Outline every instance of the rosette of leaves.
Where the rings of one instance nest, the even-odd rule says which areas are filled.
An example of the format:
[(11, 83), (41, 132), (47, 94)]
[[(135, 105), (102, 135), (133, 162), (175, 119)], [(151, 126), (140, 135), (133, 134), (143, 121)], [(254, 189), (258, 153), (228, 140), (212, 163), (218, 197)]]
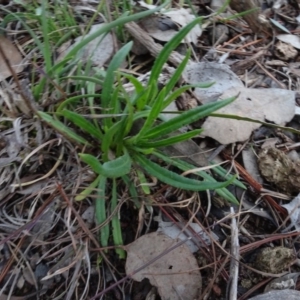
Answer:
[[(103, 247), (107, 246), (110, 233), (110, 227), (106, 220), (106, 209), (110, 204), (110, 211), (115, 211), (117, 204), (117, 181), (122, 180), (127, 185), (136, 206), (140, 205), (138, 199), (138, 192), (129, 176), (134, 169), (141, 183), (145, 183), (148, 175), (153, 176), (163, 183), (185, 190), (196, 191), (213, 190), (225, 199), (233, 203), (237, 203), (236, 198), (225, 188), (230, 182), (242, 186), (233, 176), (227, 176), (225, 170), (216, 166), (215, 171), (224, 178), (226, 182), (218, 182), (206, 172), (202, 171), (195, 173), (200, 179), (188, 178), (172, 171), (157, 163), (155, 158), (159, 158), (164, 164), (174, 166), (180, 170), (185, 171), (196, 167), (178, 159), (172, 159), (162, 153), (161, 148), (193, 138), (201, 133), (201, 128), (182, 133), (179, 129), (209, 115), (220, 108), (232, 102), (234, 98), (200, 106), (190, 110), (180, 113), (172, 119), (164, 121), (162, 113), (167, 106), (185, 91), (193, 87), (208, 87), (210, 84), (187, 85), (175, 88), (189, 60), (190, 51), (185, 57), (165, 86), (159, 91), (157, 84), (160, 73), (171, 52), (197, 23), (201, 22), (201, 18), (197, 18), (183, 29), (170, 41), (166, 44), (155, 62), (147, 85), (143, 86), (135, 77), (118, 71), (122, 62), (127, 58), (133, 42), (126, 43), (114, 56), (105, 72), (101, 71), (93, 77), (83, 76), (68, 77), (76, 81), (85, 82), (85, 88), (88, 92), (85, 96), (91, 105), (91, 115), (94, 114), (95, 100), (102, 111), (103, 118), (99, 121), (88, 119), (69, 107), (75, 107), (83, 96), (70, 97), (61, 103), (53, 115), (43, 112), (38, 113), (41, 118), (69, 139), (86, 147), (87, 151), (80, 154), (81, 160), (90, 166), (97, 176), (88, 188), (75, 199), (81, 200), (97, 188), (96, 211), (96, 217), (98, 224), (104, 224), (100, 230), (100, 240)], [(107, 31), (113, 27), (142, 17), (150, 12), (144, 12), (117, 20), (100, 29), (94, 37)], [(116, 213), (111, 220), (113, 238), (115, 245), (122, 245), (122, 237), (120, 223)], [(83, 40), (81, 44), (54, 69), (61, 71), (62, 65), (69, 63), (73, 55), (84, 45), (92, 39), (90, 36), (88, 41)], [(135, 86), (135, 92), (129, 95), (124, 90), (122, 83), (126, 78)], [(118, 249), (119, 257), (124, 257), (124, 250)], [(66, 126), (63, 118), (71, 122), (73, 126)], [(96, 85), (101, 85), (101, 93), (96, 92)], [(138, 124), (139, 130), (133, 130)]]

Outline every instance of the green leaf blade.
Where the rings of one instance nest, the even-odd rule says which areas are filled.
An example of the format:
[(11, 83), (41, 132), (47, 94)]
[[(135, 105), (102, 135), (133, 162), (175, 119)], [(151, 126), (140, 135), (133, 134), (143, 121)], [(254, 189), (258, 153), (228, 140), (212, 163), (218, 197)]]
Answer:
[(108, 245), (110, 227), (109, 229), (109, 223), (105, 224), (104, 223), (107, 221), (106, 214), (106, 197), (105, 199), (106, 184), (107, 178), (103, 176), (100, 176), (96, 201), (95, 204), (95, 213), (97, 224), (98, 225), (103, 224), (105, 225), (101, 226), (100, 231), (100, 242), (102, 247), (107, 247)]
[(223, 183), (208, 182), (203, 181), (203, 182), (185, 177), (177, 174), (166, 169), (153, 162), (142, 155), (135, 155), (134, 157), (136, 162), (150, 175), (155, 177), (162, 182), (174, 187), (176, 187), (184, 190), (197, 191), (213, 190), (222, 188), (226, 186), (232, 182), (228, 181)]
[[(167, 163), (177, 167), (178, 168), (183, 171), (187, 171), (192, 169), (196, 167), (180, 159), (172, 158), (163, 154), (163, 153), (155, 151), (153, 154)], [(235, 196), (226, 188), (224, 186), (223, 188), (217, 189), (215, 190), (217, 194), (225, 199), (231, 203), (238, 205), (239, 203)], [(210, 175), (204, 171), (198, 171), (194, 173), (194, 174), (199, 176), (208, 181), (214, 182), (218, 181)], [(223, 172), (222, 177), (226, 180), (231, 180), (233, 185), (240, 186), (241, 183), (233, 176), (231, 175), (225, 177), (225, 175)], [(222, 169), (222, 166), (218, 166), (213, 169), (214, 170), (217, 168)], [(226, 173), (225, 169), (224, 171)]]
[(78, 135), (70, 129), (61, 122), (55, 119), (48, 114), (40, 111), (39, 110), (38, 114), (42, 120), (43, 120), (59, 132), (64, 136), (80, 144), (86, 145), (90, 145), (87, 140)]
[[(123, 245), (123, 241), (121, 227), (120, 221), (118, 216), (118, 212), (117, 212), (113, 215), (112, 220), (112, 232), (114, 244), (116, 246), (121, 246)], [(116, 181), (117, 180), (113, 179), (112, 193), (111, 204), (111, 212), (115, 211), (117, 207), (117, 188)], [(124, 259), (126, 256), (125, 251), (121, 248), (116, 248), (115, 250), (118, 255), (120, 259)]]
[(115, 54), (110, 63), (106, 72), (106, 75), (104, 80), (102, 92), (101, 97), (101, 106), (104, 108), (108, 108), (112, 94), (114, 88), (115, 72), (120, 66), (123, 62), (128, 54), (132, 46), (133, 42), (130, 42), (125, 45)]
[(82, 130), (88, 133), (99, 140), (101, 140), (103, 136), (102, 132), (99, 130), (91, 123), (83, 117), (80, 115), (71, 111), (65, 109), (58, 114), (63, 116), (66, 118), (81, 129)]
[(219, 101), (212, 103), (206, 104), (184, 112), (182, 114), (171, 119), (166, 122), (164, 122), (146, 132), (144, 138), (150, 139), (162, 137), (163, 136), (181, 128), (211, 114), (213, 112), (225, 106), (234, 101), (237, 97), (233, 97), (225, 100)]
[(88, 154), (79, 154), (80, 158), (94, 170), (94, 172), (100, 175), (104, 176), (108, 178), (117, 178), (125, 175), (129, 173), (131, 168), (131, 163), (132, 165), (131, 159), (128, 153), (126, 152), (125, 151), (124, 155), (117, 158), (113, 160), (106, 162), (102, 165), (96, 157), (92, 155)]
[(195, 19), (190, 23), (183, 28), (166, 44), (155, 61), (154, 65), (152, 69), (150, 77), (149, 82), (151, 85), (157, 81), (161, 72), (163, 66), (169, 57), (171, 53), (181, 42), (188, 33), (193, 27), (201, 22), (202, 18), (200, 17)]
[(185, 133), (179, 134), (175, 136), (170, 137), (163, 140), (155, 141), (140, 141), (137, 143), (137, 147), (144, 148), (153, 148), (164, 147), (168, 146), (184, 141), (192, 138), (200, 134), (203, 130), (201, 129), (197, 129)]

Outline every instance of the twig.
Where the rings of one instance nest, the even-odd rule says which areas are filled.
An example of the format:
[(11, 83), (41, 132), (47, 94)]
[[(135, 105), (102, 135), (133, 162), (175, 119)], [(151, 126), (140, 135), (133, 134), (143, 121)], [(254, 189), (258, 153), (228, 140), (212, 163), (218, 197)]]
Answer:
[[(240, 247), (239, 246), (238, 235), (238, 231), (236, 219), (235, 217), (232, 217), (231, 224), (231, 252), (230, 273), (230, 280), (231, 278), (230, 287), (229, 299), (234, 300), (238, 299), (237, 298), (237, 286), (238, 282), (239, 264), (239, 251)], [(232, 214), (234, 214), (234, 210), (231, 206), (230, 210)]]
[(262, 50), (256, 53), (252, 56), (246, 59), (240, 61), (231, 65), (231, 70), (238, 75), (242, 75), (245, 71), (246, 70), (252, 67), (257, 61), (260, 58), (266, 53), (266, 50)]
[(283, 84), (278, 80), (268, 71), (264, 68), (262, 64), (257, 61), (256, 62), (256, 63), (266, 75), (267, 75), (279, 85), (282, 89), (286, 89), (285, 85)]

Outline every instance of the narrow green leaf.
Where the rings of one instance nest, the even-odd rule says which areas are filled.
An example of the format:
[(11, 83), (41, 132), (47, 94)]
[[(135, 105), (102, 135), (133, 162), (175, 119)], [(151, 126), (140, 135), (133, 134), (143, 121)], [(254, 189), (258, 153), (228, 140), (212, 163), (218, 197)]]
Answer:
[(61, 122), (55, 119), (46, 113), (39, 111), (38, 114), (42, 120), (43, 120), (47, 123), (64, 136), (80, 144), (86, 145), (90, 145), (87, 140), (78, 135), (66, 126)]
[(223, 19), (223, 21), (227, 21), (232, 20), (243, 17), (243, 16), (251, 14), (252, 12), (256, 12), (259, 11), (260, 8), (258, 7), (254, 7), (256, 8), (249, 9), (249, 10), (234, 14), (227, 17)]
[(100, 140), (103, 138), (103, 135), (101, 131), (96, 128), (93, 124), (80, 115), (71, 111), (64, 109), (66, 110), (64, 110), (57, 114), (60, 115), (61, 115), (68, 119), (70, 121), (77, 126), (82, 130), (88, 133), (92, 136)]
[(125, 45), (115, 54), (110, 63), (108, 67), (104, 81), (103, 86), (101, 97), (101, 106), (104, 108), (109, 108), (110, 106), (110, 102), (111, 98), (114, 88), (115, 72), (120, 66), (124, 61), (130, 50), (132, 46), (133, 42), (130, 42)]
[(155, 141), (144, 141), (142, 140), (137, 142), (136, 146), (139, 147), (144, 148), (155, 148), (168, 146), (187, 140), (196, 136), (200, 134), (203, 130), (201, 129), (197, 129), (185, 133), (179, 134), (178, 134), (175, 136), (170, 137), (163, 140)]
[(118, 143), (118, 145), (122, 145), (123, 147), (123, 142), (124, 140), (128, 135), (131, 132), (133, 124), (135, 111), (135, 107), (132, 105), (131, 101), (132, 100), (125, 96), (126, 106), (124, 110), (124, 113), (127, 113), (121, 118), (121, 122), (124, 126), (121, 128), (120, 133), (119, 135), (116, 135), (115, 143)]
[(138, 175), (139, 183), (140, 183), (139, 186), (143, 191), (146, 195), (150, 195), (151, 193), (148, 182), (147, 182), (144, 172), (143, 173), (140, 169), (136, 169), (137, 177)]
[(136, 94), (140, 94), (140, 93), (144, 92), (145, 89), (140, 81), (135, 77), (131, 75), (126, 73), (120, 72), (121, 75), (129, 80), (133, 85), (135, 89)]
[(150, 109), (147, 110), (135, 112), (133, 119), (133, 121), (137, 121), (139, 119), (143, 118), (147, 118), (150, 112)]
[[(115, 246), (119, 246), (123, 245), (123, 241), (121, 228), (120, 221), (118, 215), (118, 210), (112, 217), (112, 232), (114, 244)], [(113, 179), (112, 193), (111, 204), (111, 212), (113, 212), (117, 207), (117, 188), (116, 181), (117, 180)], [(120, 259), (124, 259), (126, 256), (124, 249), (120, 248), (116, 248), (115, 251), (118, 255)]]
[(144, 134), (150, 128), (157, 119), (162, 110), (162, 106), (165, 94), (165, 89), (163, 88), (159, 96), (156, 101), (155, 101), (153, 106), (150, 110), (150, 112), (147, 118), (142, 127), (137, 134), (134, 139), (138, 141), (141, 137), (142, 139)]
[(169, 3), (167, 2), (162, 5), (150, 10), (145, 11), (129, 16), (122, 17), (118, 18), (114, 21), (107, 23), (98, 30), (93, 33), (89, 35), (83, 40), (75, 46), (70, 51), (67, 55), (66, 57), (72, 57), (77, 54), (76, 53), (90, 42), (102, 34), (109, 32), (109, 31), (115, 27), (124, 25), (124, 24), (129, 22), (138, 20), (139, 19), (144, 18), (154, 13), (159, 11)]
[[(120, 121), (117, 122), (105, 132), (102, 142), (101, 147), (103, 154), (104, 161), (107, 161), (108, 159), (108, 155), (109, 151), (112, 147), (113, 140), (115, 139), (115, 135), (116, 135), (118, 131), (122, 130), (122, 126), (124, 126), (124, 124), (121, 119)], [(119, 144), (121, 144), (122, 146), (122, 141), (119, 140)]]
[(124, 175), (123, 177), (122, 175), (122, 179), (125, 183), (129, 191), (130, 197), (131, 195), (131, 200), (132, 200), (136, 208), (139, 209), (141, 208), (141, 204), (139, 200), (139, 196), (135, 186), (134, 185), (133, 181), (130, 179), (128, 175)]
[(155, 177), (164, 183), (184, 190), (196, 191), (213, 190), (225, 187), (233, 181), (233, 180), (222, 183), (218, 183), (206, 181), (200, 181), (188, 178), (180, 175), (176, 173), (170, 171), (162, 167), (148, 159), (145, 156), (136, 154), (134, 157), (135, 161), (150, 175)]
[[(167, 163), (177, 167), (178, 168), (183, 171), (187, 171), (195, 168), (195, 166), (188, 163), (180, 159), (172, 158), (171, 158), (160, 152), (155, 151), (153, 154)], [(237, 204), (238, 204), (238, 201), (232, 193), (227, 190), (227, 188), (223, 187), (224, 188), (217, 189), (215, 190), (217, 194), (226, 200), (232, 203)], [(204, 171), (198, 171), (193, 174), (197, 175), (210, 182), (216, 182), (218, 181), (209, 175), (209, 174)], [(235, 183), (240, 182), (234, 178), (236, 177), (230, 175), (227, 177), (223, 177), (227, 180), (231, 180), (233, 185), (234, 184), (238, 186), (240, 185)]]
[(113, 160), (106, 162), (102, 165), (96, 157), (92, 155), (88, 154), (79, 154), (80, 158), (91, 167), (94, 171), (96, 173), (100, 175), (104, 176), (108, 178), (116, 178), (120, 177), (129, 173), (131, 168), (131, 159), (128, 153), (126, 152), (125, 151), (124, 155), (117, 158)]
[(88, 187), (81, 192), (75, 197), (75, 201), (81, 201), (85, 199), (93, 192), (94, 192), (94, 191), (96, 187), (99, 183), (100, 179), (100, 174)]
[[(107, 178), (103, 176), (100, 176), (96, 201), (95, 204), (95, 213), (97, 224), (97, 225), (101, 225), (107, 221), (106, 214), (106, 204), (105, 206), (106, 200), (105, 196), (106, 188), (106, 184)], [(103, 247), (108, 247), (109, 231), (110, 231), (109, 227), (109, 223), (108, 223), (100, 227), (100, 238), (101, 246)]]
[(280, 126), (280, 125), (270, 123), (261, 121), (259, 120), (246, 117), (244, 117), (236, 115), (226, 114), (213, 113), (209, 116), (223, 118), (227, 118), (231, 119), (240, 120), (257, 123), (261, 124), (268, 127), (280, 129), (286, 131), (287, 131), (300, 135), (300, 130), (295, 129), (291, 127)]
[(176, 69), (169, 81), (165, 87), (165, 95), (168, 95), (172, 90), (175, 86), (178, 81), (181, 77), (184, 70), (190, 58), (191, 51), (189, 49), (184, 59)]
[(164, 47), (157, 58), (156, 59), (153, 67), (151, 73), (149, 80), (149, 85), (153, 86), (152, 85), (157, 82), (163, 66), (169, 57), (172, 51), (180, 44), (183, 39), (193, 27), (201, 22), (202, 18), (197, 18), (194, 20), (179, 31)]
[[(41, 19), (37, 16), (32, 14), (29, 14), (15, 13), (11, 11), (6, 9), (2, 4), (0, 7), (0, 9), (7, 13), (7, 16), (11, 17), (12, 16), (22, 24), (26, 30), (31, 36), (41, 52), (41, 53), (45, 52), (43, 50), (44, 45), (43, 44), (38, 38), (38, 37), (35, 33), (26, 22), (25, 20), (28, 18), (29, 19), (37, 20)], [(4, 22), (5, 26), (7, 25)], [(26, 16), (25, 18), (23, 17)]]
[(61, 81), (66, 81), (71, 79), (75, 81), (92, 82), (94, 83), (102, 86), (103, 84), (103, 79), (100, 79), (96, 77), (80, 75), (74, 75), (72, 76), (61, 77), (60, 80)]
[(158, 92), (157, 84), (153, 85), (148, 84), (148, 85), (143, 93), (139, 94), (136, 102), (138, 111), (141, 111), (146, 108), (146, 106), (150, 103), (152, 98), (155, 98)]
[[(229, 172), (221, 166), (216, 166), (211, 170), (220, 176), (221, 177), (225, 179), (223, 180), (228, 180), (232, 179), (232, 175), (227, 173)], [(242, 182), (237, 179), (235, 179), (232, 184), (236, 185), (236, 186), (241, 188), (243, 189), (247, 189), (247, 188)], [(211, 164), (215, 164), (215, 162), (213, 161), (209, 163)]]
[(274, 25), (280, 29), (288, 34), (291, 34), (291, 32), (284, 26), (279, 22), (276, 20), (272, 18), (269, 18), (269, 19), (273, 24)]
[(99, 98), (100, 96), (100, 94), (87, 94), (83, 95), (79, 95), (68, 98), (61, 103), (56, 110), (56, 112), (60, 112), (64, 109), (69, 105), (72, 104), (76, 104), (78, 100), (80, 100), (85, 97), (95, 97)]
[(166, 98), (163, 104), (162, 110), (163, 109), (164, 109), (172, 102), (176, 99), (183, 93), (188, 90), (192, 88), (207, 88), (213, 85), (215, 83), (211, 82), (213, 83), (208, 83), (194, 84), (186, 85), (181, 87), (177, 89)]
[(149, 130), (142, 138), (157, 138), (162, 137), (172, 132), (196, 121), (202, 118), (207, 116), (213, 112), (230, 103), (234, 101), (237, 97), (232, 97), (232, 98), (203, 105), (182, 113), (182, 114), (175, 117)]
[[(107, 70), (103, 85), (101, 97), (101, 106), (108, 110), (104, 110), (104, 113), (108, 113), (109, 114), (113, 111), (114, 107), (111, 100), (112, 100), (113, 94), (114, 94), (114, 97), (119, 96), (114, 93), (115, 87), (114, 89), (115, 73), (115, 72), (120, 66), (124, 61), (130, 50), (132, 46), (133, 42), (129, 42), (129, 43), (125, 45), (115, 54), (110, 63)], [(104, 119), (104, 124), (105, 128), (110, 128), (112, 125), (112, 120), (113, 119), (109, 118), (108, 119)], [(110, 108), (112, 109), (107, 109)]]
[(43, 41), (43, 45), (42, 49), (43, 57), (45, 61), (45, 68), (47, 74), (50, 70), (52, 66), (52, 50), (50, 46), (49, 35), (49, 18), (47, 15), (48, 2), (47, 0), (43, 0), (41, 4), (42, 11), (41, 20), (42, 25)]
[[(97, 114), (95, 102), (95, 96), (85, 96), (88, 100), (89, 107), (90, 111), (90, 114), (95, 116)], [(88, 94), (93, 95), (96, 93), (96, 84), (93, 82), (89, 82), (86, 84), (87, 92)], [(95, 118), (92, 119), (94, 126), (97, 130), (101, 132), (102, 136), (103, 136), (101, 127), (97, 119)]]
[(219, 15), (224, 12), (230, 3), (231, 0), (226, 0), (220, 8), (216, 11), (215, 15)]

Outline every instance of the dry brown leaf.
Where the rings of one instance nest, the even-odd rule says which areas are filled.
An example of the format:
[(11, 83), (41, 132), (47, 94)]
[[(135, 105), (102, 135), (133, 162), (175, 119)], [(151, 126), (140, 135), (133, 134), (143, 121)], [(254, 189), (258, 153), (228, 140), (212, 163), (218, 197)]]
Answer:
[(184, 78), (186, 82), (190, 84), (209, 83), (214, 83), (211, 87), (207, 88), (196, 88), (194, 93), (203, 104), (215, 101), (227, 90), (233, 87), (243, 87), (244, 85), (237, 75), (231, 71), (229, 66), (213, 62), (201, 62), (199, 63), (194, 63), (187, 66), (184, 72)]
[(299, 272), (295, 273), (289, 273), (281, 277), (277, 278), (276, 278), (269, 282), (265, 288), (264, 293), (268, 292), (272, 290), (276, 290), (291, 289), (295, 288), (298, 278), (300, 274)]
[[(172, 37), (176, 35), (179, 30), (187, 25), (195, 19), (195, 16), (186, 9), (182, 8), (179, 9), (175, 8), (166, 11), (162, 10), (159, 15), (155, 14), (147, 18), (142, 19), (139, 23), (152, 37), (160, 41), (169, 41)], [(186, 43), (192, 43), (197, 44), (198, 40), (202, 33), (202, 30), (199, 24), (192, 28), (182, 41)], [(149, 5), (142, 1), (139, 1), (139, 4), (144, 7), (150, 9), (157, 7), (154, 5)]]
[(263, 180), (259, 172), (257, 162), (257, 158), (252, 149), (250, 147), (249, 149), (245, 149), (242, 151), (242, 155), (244, 166), (246, 170), (258, 183), (262, 184), (263, 182)]
[(300, 194), (298, 194), (292, 201), (286, 204), (282, 205), (281, 206), (285, 208), (288, 212), (291, 223), (287, 228), (285, 231), (289, 230), (293, 227), (294, 227), (296, 231), (300, 232)]
[[(231, 104), (217, 111), (217, 113), (224, 114), (229, 114), (258, 120), (263, 122), (268, 121), (283, 125), (291, 120), (295, 113), (295, 92), (281, 89), (250, 89), (241, 87), (237, 88), (233, 88), (223, 93), (222, 100), (239, 94), (238, 98)], [(208, 117), (202, 127), (204, 130), (203, 135), (211, 137), (223, 144), (228, 144), (240, 141), (244, 141), (249, 138), (253, 130), (259, 128), (262, 124), (245, 121), (224, 118)]]
[(281, 300), (283, 299), (296, 300), (300, 299), (300, 292), (295, 290), (289, 289), (285, 289), (287, 290), (281, 290), (275, 291), (277, 290), (269, 291), (270, 292), (248, 299), (251, 300)]
[[(210, 236), (196, 223), (189, 222), (189, 227), (185, 228), (185, 224), (180, 222), (176, 224), (173, 222), (167, 222), (162, 220), (161, 216), (158, 217), (154, 218), (158, 223), (158, 227), (159, 227), (157, 231), (162, 233), (167, 236), (173, 239), (178, 239), (184, 241), (189, 237), (193, 237), (193, 231), (200, 237), (196, 244), (194, 239), (191, 239), (186, 241), (185, 243), (188, 247), (193, 254), (198, 251), (200, 247), (204, 247), (212, 244), (212, 240), (219, 240), (218, 236), (213, 232), (210, 232)], [(191, 232), (190, 227), (192, 230)]]
[[(179, 8), (181, 9), (177, 9), (169, 10), (163, 14), (167, 16), (172, 20), (172, 21), (178, 24), (182, 27), (184, 27), (194, 20), (195, 19), (194, 15), (189, 13), (188, 10), (187, 10), (183, 8)], [(202, 32), (200, 25), (196, 25), (186, 36), (184, 40), (185, 42), (197, 44), (198, 38), (199, 37), (201, 36)]]
[(300, 37), (296, 35), (292, 34), (280, 34), (276, 36), (277, 39), (283, 42), (290, 44), (295, 48), (300, 49)]
[[(22, 57), (16, 46), (8, 39), (5, 37), (0, 35), (0, 44), (12, 67), (15, 72), (17, 73), (21, 72), (24, 68), (21, 64), (22, 60)], [(0, 55), (0, 81), (1, 81), (12, 75), (10, 71), (5, 62), (4, 58)]]
[[(161, 297), (164, 300), (170, 299), (175, 300), (189, 300), (197, 298), (201, 294), (202, 282), (201, 275), (197, 269), (198, 265), (196, 260), (186, 245), (181, 245), (157, 260), (136, 274), (132, 276), (133, 279), (140, 282), (145, 278), (149, 279), (152, 285), (156, 286)], [(170, 238), (161, 233), (155, 232), (141, 237), (127, 247), (126, 273), (131, 274), (137, 269), (141, 267), (167, 249), (175, 245), (177, 241)]]
[(298, 53), (298, 52), (291, 44), (278, 41), (275, 46), (275, 50), (274, 53), (278, 58), (282, 60), (287, 61), (291, 60), (297, 57)]
[[(105, 35), (104, 34), (100, 35), (89, 43), (78, 52), (78, 56), (84, 61), (91, 58), (92, 63), (96, 66), (100, 68), (109, 60), (113, 53), (114, 49), (113, 40), (112, 35), (109, 33)], [(65, 54), (62, 54), (59, 60), (63, 59), (63, 57), (79, 43), (84, 39), (95, 32), (105, 25), (105, 23), (94, 25), (90, 28), (90, 32), (87, 35), (76, 38), (75, 42), (69, 49), (65, 51)]]
[(154, 15), (147, 18), (145, 18), (138, 22), (139, 27), (140, 26), (148, 32), (150, 36), (160, 41), (167, 42), (177, 34), (179, 29), (177, 25), (171, 20), (167, 18), (165, 18), (161, 16)]

